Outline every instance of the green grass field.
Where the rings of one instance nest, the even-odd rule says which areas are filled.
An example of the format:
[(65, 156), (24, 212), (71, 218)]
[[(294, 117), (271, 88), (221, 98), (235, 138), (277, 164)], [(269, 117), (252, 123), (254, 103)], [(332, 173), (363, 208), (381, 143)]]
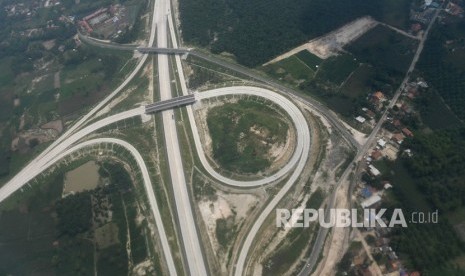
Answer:
[(64, 99), (77, 95), (86, 95), (95, 91), (99, 89), (102, 85), (104, 81), (103, 67), (102, 62), (99, 62), (98, 59), (91, 59), (84, 62), (76, 66), (71, 66), (62, 71), (61, 78), (62, 85), (61, 90), (61, 97)]
[(374, 76), (373, 68), (366, 64), (362, 64), (359, 68), (356, 69), (353, 73), (347, 80), (341, 88), (341, 92), (345, 95), (349, 96), (351, 98), (356, 98), (360, 97), (365, 96), (371, 91), (371, 87), (369, 84), (369, 80)]
[(317, 68), (317, 66), (321, 64), (323, 60), (306, 50), (303, 50), (296, 54), (295, 56), (305, 63), (308, 67), (315, 69)]
[(292, 56), (285, 59), (269, 65), (263, 68), (267, 73), (276, 78), (283, 79), (289, 82), (294, 83), (298, 82), (300, 80), (305, 80), (312, 79), (315, 73), (315, 66), (310, 66), (305, 62), (295, 55)]
[[(237, 104), (227, 103), (221, 106), (215, 107), (209, 110), (207, 121), (212, 141), (213, 156), (222, 167), (231, 172), (244, 173), (256, 173), (269, 167), (272, 161), (267, 155), (272, 143), (284, 143), (287, 135), (288, 125), (284, 119), (271, 108), (263, 104), (254, 101), (240, 100)], [(259, 135), (256, 131), (260, 131)]]
[(325, 81), (329, 81), (338, 86), (342, 84), (353, 71), (359, 66), (359, 62), (355, 58), (354, 56), (348, 54), (345, 54), (334, 57), (331, 57), (325, 60), (321, 65), (316, 77), (321, 80)]

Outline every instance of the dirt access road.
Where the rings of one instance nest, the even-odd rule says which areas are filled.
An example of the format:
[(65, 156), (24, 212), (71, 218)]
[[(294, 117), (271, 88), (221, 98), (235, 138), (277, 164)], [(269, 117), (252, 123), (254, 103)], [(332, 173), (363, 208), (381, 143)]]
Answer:
[(325, 59), (331, 56), (337, 55), (345, 45), (355, 40), (380, 23), (368, 16), (365, 16), (357, 19), (323, 36), (314, 39), (281, 55), (270, 61), (264, 64), (264, 66), (274, 63), (289, 57), (303, 50), (307, 50), (322, 59)]

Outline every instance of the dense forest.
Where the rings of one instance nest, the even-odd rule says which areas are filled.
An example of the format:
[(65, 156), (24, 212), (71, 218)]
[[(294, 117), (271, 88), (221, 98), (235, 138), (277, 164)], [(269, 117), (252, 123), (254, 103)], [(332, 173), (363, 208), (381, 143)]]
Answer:
[(417, 47), (417, 42), (402, 35), (383, 26), (378, 25), (355, 41), (347, 46), (346, 49), (357, 57), (358, 60), (364, 62), (374, 65), (376, 67), (381, 68), (390, 75), (399, 78), (403, 77), (408, 69)]
[(448, 267), (447, 263), (452, 259), (462, 254), (464, 246), (458, 238), (451, 225), (443, 221), (437, 224), (411, 224), (406, 228), (395, 228), (393, 232), (391, 243), (394, 250), (399, 253), (404, 262), (407, 267), (421, 270), (427, 275), (447, 275), (445, 274), (428, 274), (429, 271), (440, 268), (444, 269)]
[(463, 254), (465, 248), (463, 243), (459, 238), (453, 226), (454, 222), (449, 221), (448, 215), (465, 206), (465, 183), (463, 179), (465, 172), (465, 128), (441, 130), (426, 134), (417, 132), (414, 138), (406, 139), (401, 147), (412, 149), (413, 157), (403, 157), (394, 162), (387, 162), (390, 173), (383, 175), (383, 179), (394, 183), (393, 194), (394, 198), (385, 202), (383, 207), (390, 209), (401, 208), (407, 220), (411, 219), (411, 213), (420, 211), (425, 212), (439, 211), (439, 223), (430, 223), (420, 224), (408, 223), (408, 228), (394, 228), (390, 235), (392, 247), (398, 254), (408, 268), (420, 270), (428, 275), (439, 275), (447, 270), (454, 269), (450, 261)]
[(465, 129), (457, 129), (437, 131), (431, 134), (418, 134), (414, 139), (405, 141), (405, 147), (411, 148), (415, 154), (413, 157), (405, 161), (405, 164), (411, 174), (416, 180), (417, 185), (434, 207), (442, 211), (450, 211), (460, 207), (465, 206), (465, 183), (464, 179), (465, 173), (465, 136)]
[(57, 214), (58, 220), (58, 229), (61, 235), (68, 235), (72, 237), (78, 234), (83, 233), (87, 231), (91, 228), (92, 224), (92, 218), (91, 199), (90, 192), (83, 192), (74, 195), (68, 196), (64, 198), (57, 202), (56, 207)]
[[(181, 16), (181, 25), (184, 40), (188, 43), (205, 47), (210, 47), (214, 53), (228, 52), (234, 54), (239, 63), (249, 66), (257, 66), (286, 51), (312, 38), (319, 36), (343, 25), (361, 16), (370, 15), (376, 18), (383, 18), (385, 14), (385, 5), (389, 4), (390, 0), (377, 1), (355, 0), (294, 0), (288, 1), (266, 0), (200, 0), (192, 1), (182, 0), (179, 4)], [(403, 5), (402, 12), (409, 9), (409, 5)]]
[[(463, 120), (465, 116), (465, 81), (464, 51), (465, 31), (465, 21), (453, 19), (434, 26), (426, 43), (417, 66), (418, 72), (425, 79), (429, 86), (414, 103), (420, 113), (422, 123), (403, 122), (412, 129), (417, 129), (415, 137), (404, 140), (402, 148), (412, 150), (414, 156), (401, 158), (388, 165), (390, 172), (385, 178), (394, 183), (394, 197), (397, 203), (390, 203), (392, 208), (402, 208), (408, 218), (412, 211), (439, 211), (439, 224), (409, 224), (409, 228), (395, 229), (391, 235), (391, 245), (408, 267), (421, 270), (424, 275), (463, 275), (464, 271), (457, 267), (456, 258), (462, 258), (464, 251), (463, 236), (460, 240), (462, 223), (464, 218), (460, 215), (465, 207), (465, 156), (465, 127), (452, 113)], [(428, 131), (423, 131), (422, 127), (429, 127)]]
[(443, 99), (457, 116), (461, 119), (465, 119), (465, 110), (463, 107), (465, 103), (465, 66), (465, 59), (463, 55), (463, 45), (465, 38), (465, 20), (458, 21), (460, 22), (445, 25), (441, 24), (436, 25), (431, 32), (429, 37), (426, 43), (417, 67), (425, 76), (426, 81), (437, 90)]

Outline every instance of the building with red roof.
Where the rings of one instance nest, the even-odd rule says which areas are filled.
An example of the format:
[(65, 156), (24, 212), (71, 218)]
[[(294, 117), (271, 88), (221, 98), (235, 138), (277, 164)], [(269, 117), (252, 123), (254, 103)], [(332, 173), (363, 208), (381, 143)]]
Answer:
[(402, 131), (402, 133), (408, 137), (412, 137), (414, 136), (412, 132), (407, 128), (403, 128)]

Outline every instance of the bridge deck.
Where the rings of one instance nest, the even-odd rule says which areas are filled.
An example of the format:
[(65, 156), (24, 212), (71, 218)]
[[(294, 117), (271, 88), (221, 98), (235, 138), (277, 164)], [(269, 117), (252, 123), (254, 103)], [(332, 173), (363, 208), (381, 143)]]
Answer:
[(146, 114), (158, 112), (165, 110), (171, 109), (175, 107), (183, 106), (188, 105), (195, 103), (196, 99), (194, 94), (189, 94), (191, 95), (182, 96), (163, 101), (161, 101), (148, 105), (145, 106), (145, 112)]
[(149, 53), (168, 54), (180, 54), (180, 55), (188, 53), (189, 51), (188, 49), (176, 48), (165, 48), (147, 47), (140, 47), (136, 48), (136, 50), (142, 53)]

